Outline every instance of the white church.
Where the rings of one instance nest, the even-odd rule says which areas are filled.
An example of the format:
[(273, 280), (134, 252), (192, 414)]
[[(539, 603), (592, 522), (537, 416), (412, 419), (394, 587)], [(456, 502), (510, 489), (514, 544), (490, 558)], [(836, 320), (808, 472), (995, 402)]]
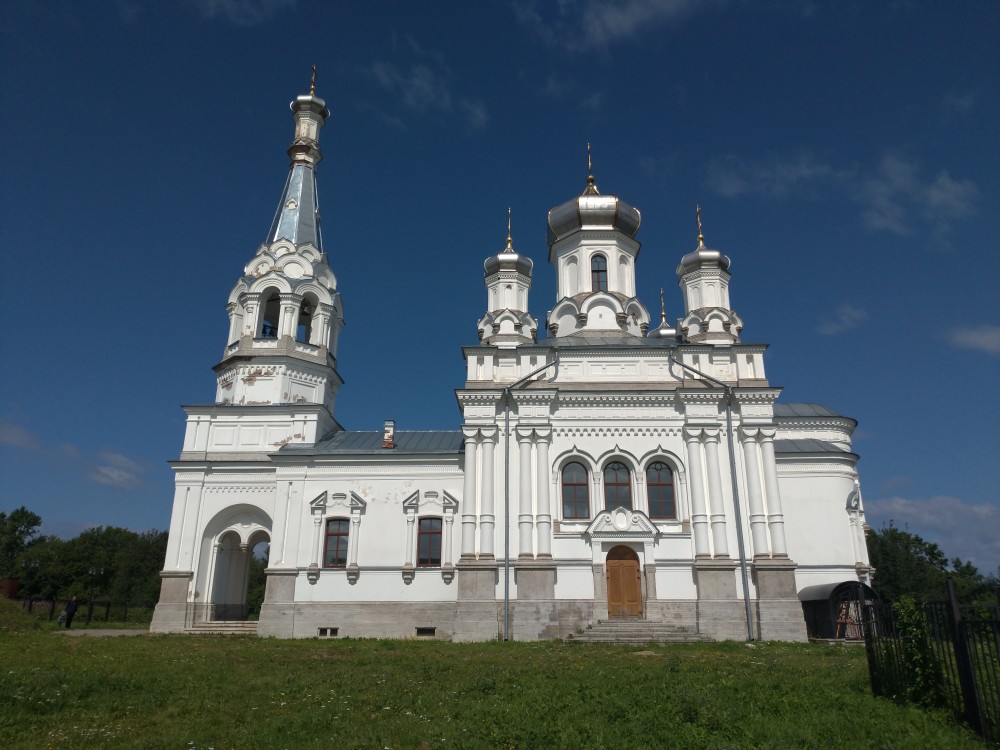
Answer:
[(556, 301), (541, 330), (529, 307), (533, 262), (508, 244), (484, 264), (485, 305), (474, 344), (464, 347), (465, 385), (457, 393), (461, 422), (454, 431), (404, 431), (387, 422), (382, 432), (347, 431), (334, 418), (339, 375), (336, 349), (344, 326), (344, 303), (321, 239), (316, 184), (320, 131), (330, 113), (314, 90), (291, 103), (295, 127), (289, 175), (270, 231), (237, 280), (226, 305), (229, 326), (213, 403), (189, 406), (181, 456), (171, 463), (176, 480), (161, 592), (151, 627), (154, 632), (200, 632), (245, 619), (250, 555), (262, 542), (268, 543), (265, 598), (257, 620), (243, 626), (263, 636), (538, 640), (585, 635), (613, 625), (623, 632), (696, 639), (805, 639), (826, 626), (807, 625), (811, 605), (824, 621), (832, 592), (869, 583), (870, 574), (852, 433), (857, 422), (817, 404), (783, 403), (765, 375), (765, 345), (742, 342), (743, 321), (730, 304), (730, 258), (698, 241), (676, 268), (685, 314), (671, 326), (661, 307), (656, 321), (635, 294), (640, 212), (615, 196), (601, 194), (591, 175), (582, 193), (548, 212), (548, 259), (557, 274)]

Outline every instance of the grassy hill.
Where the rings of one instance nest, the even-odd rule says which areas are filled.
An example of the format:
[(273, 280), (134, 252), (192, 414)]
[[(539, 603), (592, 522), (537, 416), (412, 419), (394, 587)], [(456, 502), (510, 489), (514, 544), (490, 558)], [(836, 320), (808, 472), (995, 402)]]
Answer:
[(863, 648), (774, 643), (740, 643), (631, 646), (563, 643), (457, 644), (438, 642), (335, 640), (276, 640), (237, 636), (68, 637), (53, 630), (23, 631), (0, 638), (0, 747), (177, 748), (409, 748), (815, 748), (983, 748), (974, 735), (950, 723), (947, 717), (871, 697)]
[(24, 611), (19, 602), (0, 596), (0, 634), (11, 634), (22, 633), (40, 630), (42, 626), (37, 620)]

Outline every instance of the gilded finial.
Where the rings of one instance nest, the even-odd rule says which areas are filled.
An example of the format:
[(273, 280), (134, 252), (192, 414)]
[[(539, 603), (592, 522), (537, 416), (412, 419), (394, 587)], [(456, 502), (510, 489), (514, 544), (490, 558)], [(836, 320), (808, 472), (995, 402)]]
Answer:
[(665, 308), (664, 295), (664, 290), (661, 286), (660, 292), (661, 314), (661, 326), (666, 326)]
[(310, 96), (315, 96), (315, 88), (317, 71), (315, 63), (312, 66), (312, 70), (310, 86)]
[(592, 166), (591, 145), (588, 141), (587, 146), (587, 164), (588, 170), (587, 185), (584, 191), (584, 195), (600, 195), (594, 180)]
[(508, 223), (507, 244), (506, 248), (508, 252), (513, 252), (512, 242), (511, 227), (511, 209), (512, 208), (508, 207)]
[(696, 205), (696, 215), (698, 231), (698, 244), (699, 248), (704, 247), (704, 239), (702, 229), (701, 212), (700, 205)]

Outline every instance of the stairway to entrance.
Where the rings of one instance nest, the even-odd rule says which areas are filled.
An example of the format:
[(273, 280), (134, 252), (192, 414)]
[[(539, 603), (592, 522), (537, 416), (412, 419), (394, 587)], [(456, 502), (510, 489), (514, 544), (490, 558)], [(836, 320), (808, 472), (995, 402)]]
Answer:
[(692, 629), (660, 622), (637, 619), (612, 619), (601, 620), (579, 633), (568, 636), (565, 641), (592, 643), (683, 643), (708, 641), (709, 639), (700, 635)]
[(192, 627), (188, 632), (199, 634), (221, 634), (240, 635), (244, 634), (257, 635), (258, 621), (240, 621), (232, 620), (230, 621), (214, 621), (194, 623)]

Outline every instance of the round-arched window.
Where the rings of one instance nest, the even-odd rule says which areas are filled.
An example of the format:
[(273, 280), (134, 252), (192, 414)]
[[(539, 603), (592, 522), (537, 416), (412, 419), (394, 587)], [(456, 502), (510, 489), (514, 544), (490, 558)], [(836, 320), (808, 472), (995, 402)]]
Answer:
[(677, 519), (674, 489), (673, 473), (669, 466), (662, 462), (654, 462), (646, 469), (646, 482), (650, 517), (656, 519)]
[(622, 463), (615, 461), (606, 465), (603, 473), (604, 479), (605, 509), (612, 510), (619, 508), (632, 509), (631, 484), (629, 469)]

